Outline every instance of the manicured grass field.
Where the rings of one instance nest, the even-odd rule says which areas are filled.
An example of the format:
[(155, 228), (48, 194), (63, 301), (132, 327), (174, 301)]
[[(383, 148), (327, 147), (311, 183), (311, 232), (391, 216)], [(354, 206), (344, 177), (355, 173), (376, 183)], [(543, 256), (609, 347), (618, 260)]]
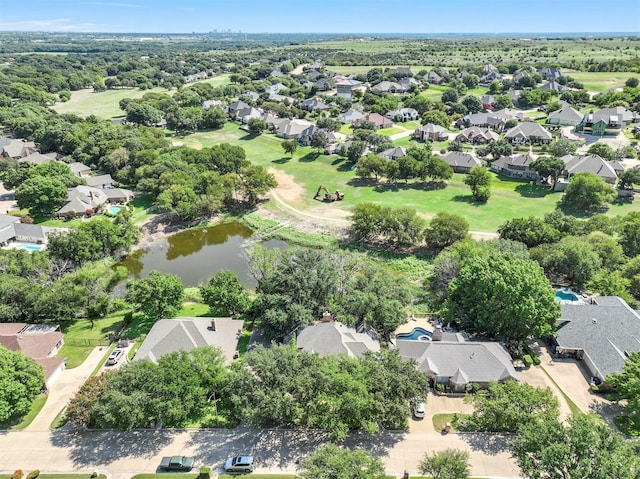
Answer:
[(599, 92), (615, 88), (623, 87), (627, 79), (631, 77), (635, 77), (640, 79), (640, 74), (632, 72), (581, 72), (568, 70), (563, 73), (582, 83), (587, 91), (592, 91)]
[[(378, 183), (357, 179), (350, 163), (334, 155), (319, 155), (311, 148), (298, 148), (292, 160), (280, 147), (281, 140), (270, 134), (265, 134), (252, 139), (234, 123), (227, 123), (223, 129), (211, 132), (203, 132), (179, 138), (185, 145), (196, 147), (204, 147), (223, 142), (227, 142), (245, 147), (248, 160), (268, 168), (274, 168), (293, 177), (296, 183), (303, 187), (304, 191), (299, 200), (292, 203), (294, 207), (303, 210), (312, 208), (320, 214), (330, 215), (336, 209), (350, 210), (356, 203), (368, 201), (391, 207), (407, 206), (415, 209), (427, 219), (441, 211), (454, 211), (466, 218), (472, 231), (495, 231), (506, 220), (518, 217), (535, 216), (540, 217), (556, 208), (561, 198), (561, 193), (551, 193), (548, 189), (532, 186), (527, 182), (512, 180), (492, 174), (492, 196), (487, 204), (479, 204), (472, 200), (469, 188), (463, 183), (464, 175), (456, 173), (445, 188), (432, 188), (421, 183), (414, 183), (390, 185), (385, 182)], [(330, 190), (339, 189), (345, 193), (345, 200), (339, 203), (324, 204), (312, 198), (319, 184), (327, 186)], [(621, 214), (640, 209), (640, 204), (612, 204), (608, 214)]]
[(119, 107), (120, 100), (124, 98), (140, 98), (146, 93), (152, 92), (159, 93), (170, 93), (167, 89), (158, 87), (149, 90), (129, 89), (122, 89), (108, 90), (101, 92), (94, 92), (93, 89), (85, 89), (72, 92), (71, 98), (68, 102), (58, 103), (52, 107), (56, 111), (60, 114), (71, 113), (84, 117), (91, 115), (109, 119), (123, 117), (124, 113)]
[(391, 127), (389, 128), (385, 128), (378, 130), (378, 134), (382, 135), (383, 136), (390, 136), (396, 134), (401, 133), (406, 130), (396, 127)]
[(67, 362), (67, 368), (73, 368), (79, 366), (96, 346), (107, 344), (106, 336), (111, 332), (116, 332), (122, 326), (123, 312), (118, 312), (110, 315), (104, 318), (95, 319), (92, 326), (91, 320), (83, 319), (62, 328), (64, 335), (65, 343), (56, 356), (66, 358)]

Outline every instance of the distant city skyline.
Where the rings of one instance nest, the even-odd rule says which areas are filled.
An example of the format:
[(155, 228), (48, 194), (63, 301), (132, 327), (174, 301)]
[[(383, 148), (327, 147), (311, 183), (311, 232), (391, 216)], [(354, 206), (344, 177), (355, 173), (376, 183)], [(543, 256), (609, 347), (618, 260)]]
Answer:
[(89, 0), (1, 0), (0, 31), (104, 32), (123, 33), (204, 33), (216, 30), (249, 33), (516, 33), (626, 32), (640, 33), (640, 0), (608, 4), (600, 0), (311, 0), (304, 1), (284, 0), (103, 0), (99, 1)]

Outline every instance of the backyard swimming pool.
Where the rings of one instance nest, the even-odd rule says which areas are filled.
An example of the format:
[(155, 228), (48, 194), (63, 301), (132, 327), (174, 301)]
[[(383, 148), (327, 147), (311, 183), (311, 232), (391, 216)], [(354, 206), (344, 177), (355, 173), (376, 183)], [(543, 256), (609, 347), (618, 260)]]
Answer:
[(396, 335), (396, 340), (407, 340), (430, 341), (432, 336), (432, 332), (420, 327), (416, 327), (409, 333), (401, 333)]
[(555, 294), (555, 300), (558, 301), (570, 301), (574, 302), (579, 301), (580, 298), (574, 293), (570, 291), (557, 290)]
[(120, 206), (112, 206), (107, 209), (107, 210), (111, 215), (115, 215), (123, 208)]

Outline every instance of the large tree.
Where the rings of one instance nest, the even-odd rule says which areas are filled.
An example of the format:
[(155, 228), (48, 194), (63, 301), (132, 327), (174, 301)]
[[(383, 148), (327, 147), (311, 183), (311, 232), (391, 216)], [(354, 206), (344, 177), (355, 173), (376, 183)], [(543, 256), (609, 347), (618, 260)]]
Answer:
[(555, 182), (560, 174), (566, 166), (565, 162), (557, 158), (549, 156), (541, 156), (532, 162), (530, 166), (534, 171), (536, 171), (541, 178), (553, 177), (554, 181)]
[(422, 475), (426, 476), (430, 476), (434, 479), (467, 479), (469, 476), (469, 452), (456, 449), (447, 449), (443, 451), (435, 452), (433, 454), (425, 453), (419, 464), (419, 470)]
[(142, 312), (149, 317), (158, 319), (163, 318), (174, 317), (182, 305), (184, 294), (184, 287), (179, 277), (171, 274), (166, 274), (156, 271), (151, 271), (147, 277), (140, 279), (136, 279), (130, 280), (127, 284), (127, 289), (125, 299), (134, 306), (135, 309)]
[(67, 189), (64, 183), (57, 179), (40, 176), (36, 176), (26, 180), (16, 188), (15, 195), (19, 208), (29, 209), (32, 214), (42, 214), (47, 215), (52, 213), (61, 206), (67, 196)]
[(201, 293), (204, 301), (217, 314), (228, 315), (232, 315), (244, 312), (250, 306), (250, 299), (244, 287), (236, 274), (229, 270), (223, 270), (212, 276), (208, 283), (200, 288)]
[(533, 247), (541, 244), (557, 242), (560, 237), (560, 233), (554, 228), (541, 219), (533, 217), (527, 218), (515, 218), (504, 223), (498, 228), (498, 232), (501, 238), (524, 243), (529, 247)]
[(594, 250), (593, 246), (583, 238), (566, 238), (560, 243), (552, 247), (543, 261), (542, 265), (547, 273), (556, 277), (563, 278), (573, 284), (579, 285), (583, 285), (587, 282), (599, 271), (602, 266), (602, 260)]
[(479, 431), (500, 432), (517, 432), (519, 428), (526, 424), (544, 419), (557, 419), (559, 415), (559, 403), (550, 388), (540, 388), (513, 380), (509, 380), (503, 383), (492, 383), (487, 390), (480, 391), (473, 397), (474, 411), (469, 420), (470, 429)]
[(332, 444), (326, 444), (317, 449), (314, 453), (309, 456), (302, 461), (302, 470), (298, 476), (304, 479), (385, 479), (388, 477), (385, 473), (383, 465), (380, 459), (371, 457), (365, 450), (351, 450)]
[(463, 327), (470, 331), (495, 337), (522, 342), (531, 337), (541, 337), (553, 333), (556, 319), (560, 316), (560, 307), (554, 300), (554, 293), (542, 270), (534, 261), (520, 259), (511, 254), (500, 254), (490, 250), (487, 255), (477, 254), (472, 256), (464, 262), (457, 277), (448, 285), (447, 314), (452, 319), (460, 320)]
[(42, 389), (44, 382), (44, 368), (34, 360), (19, 351), (11, 351), (0, 345), (0, 421), (4, 421), (10, 418), (23, 416), (28, 412), (34, 399)]
[(531, 422), (522, 426), (510, 447), (523, 475), (532, 479), (637, 479), (640, 469), (640, 461), (631, 443), (627, 442), (600, 419), (594, 415), (580, 414), (569, 417), (567, 426), (556, 419)]
[(640, 352), (634, 352), (626, 359), (622, 373), (615, 373), (608, 376), (606, 380), (615, 390), (619, 399), (626, 400), (625, 411), (631, 424), (629, 430), (640, 431)]
[(436, 214), (425, 231), (425, 240), (428, 247), (434, 250), (441, 250), (450, 245), (467, 237), (469, 230), (469, 223), (462, 217), (452, 213), (441, 212)]
[(475, 200), (479, 202), (487, 202), (490, 196), (490, 190), (491, 176), (488, 170), (481, 166), (474, 166), (464, 178), (464, 183), (470, 187)]
[(630, 212), (622, 218), (622, 225), (620, 233), (620, 242), (626, 255), (632, 257), (640, 254), (640, 212)]
[(614, 187), (606, 183), (602, 178), (591, 172), (581, 172), (572, 176), (567, 187), (563, 200), (569, 206), (579, 209), (595, 209), (604, 207), (606, 204), (617, 198), (617, 193)]

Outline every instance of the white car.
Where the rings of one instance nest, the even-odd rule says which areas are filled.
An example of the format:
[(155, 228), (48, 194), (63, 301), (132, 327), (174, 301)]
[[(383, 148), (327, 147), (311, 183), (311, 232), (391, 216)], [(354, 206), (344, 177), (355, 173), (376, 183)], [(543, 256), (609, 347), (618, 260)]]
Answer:
[(109, 365), (113, 365), (117, 364), (124, 354), (124, 350), (120, 348), (115, 348), (112, 352), (108, 358), (106, 364)]
[(413, 412), (413, 414), (415, 418), (424, 418), (425, 416), (425, 404), (423, 401), (419, 400), (414, 403)]
[(228, 458), (225, 462), (224, 467), (225, 472), (240, 472), (249, 473), (253, 471), (254, 465), (254, 458), (251, 456), (237, 456)]

